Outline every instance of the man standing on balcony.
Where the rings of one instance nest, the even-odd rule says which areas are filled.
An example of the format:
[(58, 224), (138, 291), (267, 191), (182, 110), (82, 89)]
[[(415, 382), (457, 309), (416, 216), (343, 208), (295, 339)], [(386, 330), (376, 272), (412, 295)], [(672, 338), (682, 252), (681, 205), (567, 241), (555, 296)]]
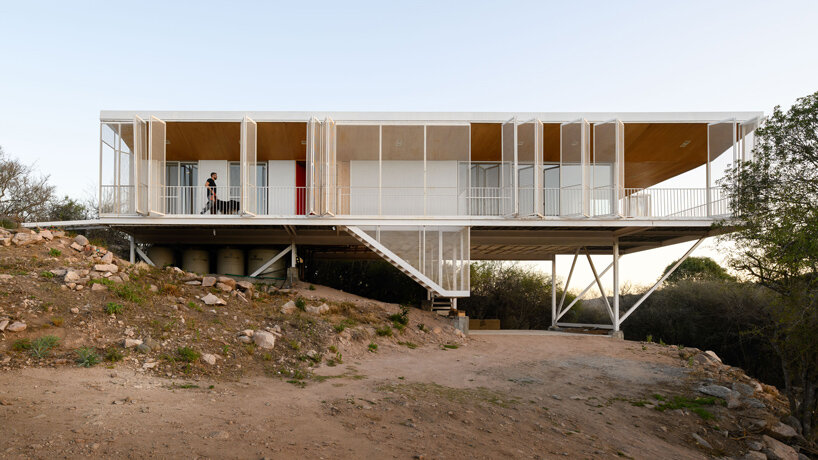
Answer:
[(217, 210), (217, 203), (216, 184), (217, 174), (216, 172), (212, 172), (206, 182), (207, 199), (208, 201), (204, 209), (200, 214), (205, 214), (209, 210), (211, 214), (216, 214)]

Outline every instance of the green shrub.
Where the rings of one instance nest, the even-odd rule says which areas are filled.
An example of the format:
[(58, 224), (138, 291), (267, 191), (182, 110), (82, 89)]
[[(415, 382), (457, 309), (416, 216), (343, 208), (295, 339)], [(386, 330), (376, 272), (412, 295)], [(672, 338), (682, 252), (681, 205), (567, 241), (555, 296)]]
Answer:
[(28, 350), (30, 349), (32, 344), (31, 343), (30, 339), (26, 338), (22, 339), (20, 339), (15, 341), (12, 346), (13, 351), (23, 351)]
[(195, 362), (200, 358), (201, 354), (191, 348), (187, 347), (181, 347), (177, 349), (177, 354), (180, 360), (189, 363)]
[(105, 360), (111, 362), (117, 362), (121, 361), (124, 357), (123, 352), (119, 348), (115, 347), (110, 347), (106, 349), (104, 357)]
[(374, 343), (370, 343), (368, 346), (368, 351), (373, 352), (377, 352), (378, 348), (378, 345)]
[(64, 324), (64, 320), (62, 317), (56, 316), (51, 318), (51, 323), (56, 327), (60, 327)]
[(100, 362), (100, 357), (96, 352), (94, 348), (86, 347), (82, 347), (76, 350), (77, 357), (76, 361), (80, 367), (92, 367)]
[(44, 271), (40, 273), (41, 278), (42, 277), (48, 279), (54, 278), (55, 274), (49, 271)]
[(402, 305), (400, 312), (395, 314), (389, 315), (388, 319), (395, 324), (405, 326), (408, 324), (409, 320), (408, 316), (409, 314), (409, 307)]
[(29, 350), (32, 356), (39, 359), (45, 358), (49, 355), (52, 348), (56, 347), (60, 340), (57, 336), (46, 335), (48, 336), (43, 336), (31, 341)]
[(124, 309), (123, 305), (113, 302), (108, 302), (105, 307), (105, 309), (106, 313), (111, 314), (118, 314)]
[(51, 248), (48, 253), (49, 255), (53, 257), (57, 257), (61, 256), (62, 252), (58, 249), (54, 248)]
[(386, 325), (382, 327), (375, 330), (378, 336), (387, 337), (391, 337), (393, 334), (392, 328), (390, 326)]
[(295, 307), (302, 311), (305, 311), (306, 305), (306, 300), (301, 297), (299, 297), (294, 301)]

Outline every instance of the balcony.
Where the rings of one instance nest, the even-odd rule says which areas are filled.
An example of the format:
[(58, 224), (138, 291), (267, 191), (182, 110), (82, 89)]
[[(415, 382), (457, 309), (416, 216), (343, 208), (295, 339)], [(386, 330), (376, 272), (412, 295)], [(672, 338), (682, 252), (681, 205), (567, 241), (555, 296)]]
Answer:
[[(216, 187), (215, 201), (208, 200), (208, 189), (204, 186), (141, 187), (143, 202), (148, 203), (151, 214), (173, 216), (195, 216), (248, 215), (288, 218), (321, 214), (315, 210), (328, 209), (324, 216), (400, 217), (425, 218), (475, 217), (521, 219), (541, 218), (554, 219), (718, 219), (729, 215), (728, 204), (721, 189), (717, 188), (707, 188), (570, 188), (544, 188), (539, 198), (535, 188), (519, 188), (515, 197), (512, 189), (499, 187), (352, 187), (316, 188), (284, 186), (244, 187)], [(100, 213), (101, 217), (136, 216), (135, 206), (136, 196), (134, 186), (103, 185), (101, 189)]]

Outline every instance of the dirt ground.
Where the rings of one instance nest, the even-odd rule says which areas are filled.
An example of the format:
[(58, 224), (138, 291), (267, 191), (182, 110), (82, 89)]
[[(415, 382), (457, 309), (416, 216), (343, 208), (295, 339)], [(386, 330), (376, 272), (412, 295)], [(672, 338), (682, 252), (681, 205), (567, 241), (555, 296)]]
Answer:
[[(413, 349), (385, 343), (380, 350), (336, 366), (318, 368), (315, 379), (302, 386), (262, 375), (237, 381), (168, 379), (123, 367), (86, 369), (68, 367), (11, 369), (0, 375), (0, 456), (7, 458), (112, 458), (452, 458), (705, 458), (720, 453), (736, 452), (735, 442), (720, 433), (718, 412), (714, 423), (684, 411), (660, 412), (642, 404), (654, 394), (669, 395), (684, 393), (691, 372), (668, 347), (615, 340), (603, 337), (474, 335), (458, 348), (428, 347)], [(710, 441), (714, 449), (707, 451), (691, 440), (694, 431)]]

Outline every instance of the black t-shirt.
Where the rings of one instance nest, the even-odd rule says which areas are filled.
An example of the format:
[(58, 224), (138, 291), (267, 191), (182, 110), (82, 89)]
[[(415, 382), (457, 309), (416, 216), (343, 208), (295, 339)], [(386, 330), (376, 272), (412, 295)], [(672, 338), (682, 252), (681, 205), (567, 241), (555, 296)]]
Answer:
[(207, 192), (209, 197), (215, 194), (216, 183), (214, 179), (212, 177), (207, 179), (206, 183), (207, 187)]

